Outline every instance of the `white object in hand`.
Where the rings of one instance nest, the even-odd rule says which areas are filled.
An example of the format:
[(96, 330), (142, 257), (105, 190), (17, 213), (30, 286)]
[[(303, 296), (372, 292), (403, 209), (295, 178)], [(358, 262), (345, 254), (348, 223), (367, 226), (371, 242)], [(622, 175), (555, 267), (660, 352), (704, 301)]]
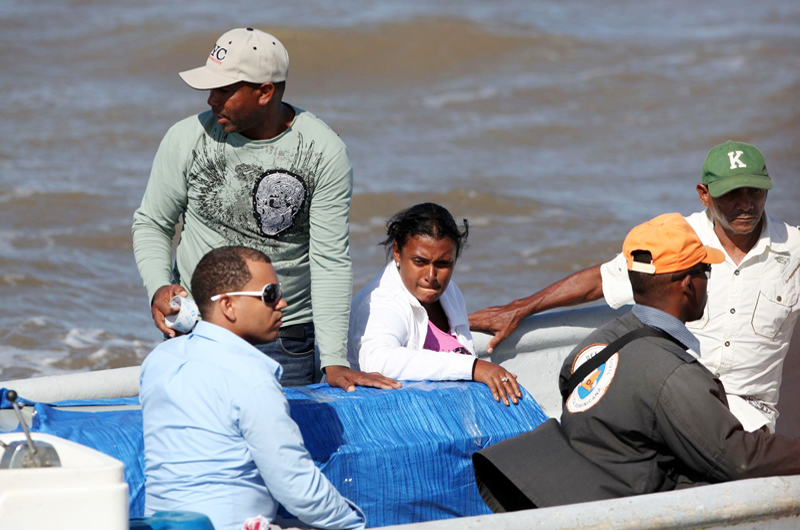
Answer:
[(179, 308), (179, 312), (165, 317), (165, 322), (166, 326), (179, 332), (184, 333), (188, 333), (192, 330), (199, 318), (199, 310), (196, 304), (192, 299), (180, 296), (175, 296), (170, 301), (171, 308)]

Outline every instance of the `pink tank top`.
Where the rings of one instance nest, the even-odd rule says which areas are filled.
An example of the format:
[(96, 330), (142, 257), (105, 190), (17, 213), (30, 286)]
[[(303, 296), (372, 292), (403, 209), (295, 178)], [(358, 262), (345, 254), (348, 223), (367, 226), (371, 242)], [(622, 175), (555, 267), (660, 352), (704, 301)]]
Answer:
[(422, 349), (444, 352), (454, 352), (464, 354), (471, 355), (469, 351), (453, 336), (441, 330), (429, 320), (427, 335)]

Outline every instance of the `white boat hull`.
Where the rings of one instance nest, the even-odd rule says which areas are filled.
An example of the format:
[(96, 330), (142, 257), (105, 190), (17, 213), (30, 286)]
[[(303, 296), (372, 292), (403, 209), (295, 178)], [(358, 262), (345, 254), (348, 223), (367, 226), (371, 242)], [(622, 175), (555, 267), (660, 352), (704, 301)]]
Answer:
[[(51, 444), (58, 451), (61, 467), (13, 469), (0, 469), (0, 528), (18, 530), (54, 528), (61, 530), (84, 530), (88, 529), (127, 530), (129, 526), (128, 486), (124, 479), (123, 463), (98, 451), (73, 442), (45, 434), (33, 433), (33, 440)], [(5, 443), (24, 440), (24, 433), (0, 434), (0, 439)]]

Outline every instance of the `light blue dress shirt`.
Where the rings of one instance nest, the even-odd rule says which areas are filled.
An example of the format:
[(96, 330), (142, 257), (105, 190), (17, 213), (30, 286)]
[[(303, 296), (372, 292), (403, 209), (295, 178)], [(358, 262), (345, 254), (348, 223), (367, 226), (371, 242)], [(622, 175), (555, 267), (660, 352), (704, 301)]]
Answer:
[(698, 359), (700, 355), (700, 343), (698, 338), (677, 318), (661, 310), (648, 306), (636, 304), (631, 312), (643, 323), (654, 328), (660, 329), (680, 341), (683, 345), (687, 347), (689, 353)]
[(200, 321), (192, 334), (164, 342), (149, 354), (142, 366), (140, 385), (145, 451), (146, 494), (145, 511), (147, 515), (163, 510), (195, 511), (209, 516), (216, 530), (240, 530), (244, 521), (260, 514), (273, 521), (279, 503), (305, 523), (322, 528), (353, 529), (364, 528), (365, 519), (359, 508), (342, 497), (315, 465), (304, 445), (299, 428), (290, 416), (288, 403), (278, 382), (282, 367), (238, 336), (218, 326)]

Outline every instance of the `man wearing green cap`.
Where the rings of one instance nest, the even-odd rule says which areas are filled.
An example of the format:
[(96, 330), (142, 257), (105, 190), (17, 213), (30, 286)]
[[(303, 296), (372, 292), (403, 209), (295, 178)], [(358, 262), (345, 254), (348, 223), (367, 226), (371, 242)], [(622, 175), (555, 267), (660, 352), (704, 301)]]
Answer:
[[(740, 142), (728, 141), (713, 148), (705, 159), (701, 183), (696, 186), (699, 197), (706, 210), (686, 217), (705, 245), (722, 250), (726, 261), (713, 266), (714, 273), (708, 284), (708, 304), (702, 319), (686, 325), (701, 341), (700, 361), (724, 384), (731, 410), (748, 431), (766, 426), (773, 432), (778, 413), (776, 408), (784, 360), (800, 309), (800, 231), (765, 213), (765, 203), (772, 184), (762, 153), (754, 146)], [(612, 261), (580, 271), (526, 298), (514, 301), (505, 306), (487, 308), (470, 316), (470, 327), (496, 333), (489, 345), (489, 352), (513, 331), (526, 316), (550, 309), (598, 300), (602, 295), (611, 307), (616, 308), (634, 302), (624, 257), (620, 254)]]

